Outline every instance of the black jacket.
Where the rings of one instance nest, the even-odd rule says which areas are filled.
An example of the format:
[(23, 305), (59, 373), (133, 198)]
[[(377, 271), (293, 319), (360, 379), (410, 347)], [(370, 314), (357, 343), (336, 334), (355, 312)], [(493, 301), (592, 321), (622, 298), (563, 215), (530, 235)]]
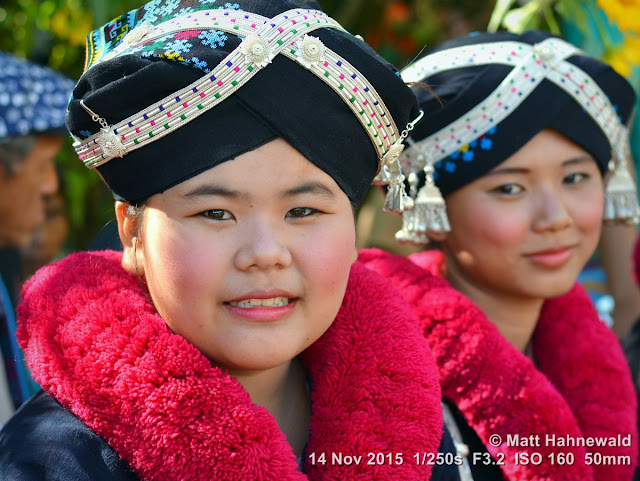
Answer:
[[(92, 431), (75, 416), (42, 390), (21, 407), (0, 432), (0, 481), (139, 481), (138, 477), (131, 471), (127, 462), (121, 459), (103, 439)], [(434, 466), (431, 481), (460, 481), (456, 466)], [(440, 452), (455, 452), (454, 444), (449, 434), (445, 429)]]

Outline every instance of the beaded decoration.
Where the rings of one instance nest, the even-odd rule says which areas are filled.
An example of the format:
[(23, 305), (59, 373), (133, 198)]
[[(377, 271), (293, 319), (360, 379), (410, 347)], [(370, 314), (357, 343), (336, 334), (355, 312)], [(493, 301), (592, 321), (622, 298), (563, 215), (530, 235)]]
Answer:
[[(418, 149), (434, 163), (441, 159), (445, 158), (486, 133), (501, 122), (525, 100), (546, 77), (566, 90), (565, 84), (572, 88), (575, 77), (571, 77), (579, 69), (585, 82), (580, 80), (582, 86), (581, 91), (587, 86), (594, 86), (599, 90), (596, 83), (588, 75), (572, 64), (561, 61), (580, 52), (577, 48), (559, 39), (549, 38), (535, 46), (518, 42), (506, 42), (472, 45), (445, 50), (423, 58), (402, 71), (402, 76), (405, 82), (416, 82), (434, 74), (453, 69), (491, 64), (509, 65), (514, 67), (497, 88), (485, 99), (466, 114), (439, 131), (420, 141), (415, 148), (407, 148), (400, 162), (404, 169), (415, 170), (424, 168), (424, 159), (420, 162), (417, 157)], [(598, 102), (595, 114), (599, 119), (606, 108), (599, 100), (609, 102), (604, 94), (590, 91), (584, 94), (593, 97), (592, 102)], [(607, 120), (603, 125), (611, 125), (612, 118), (617, 119), (613, 107), (609, 104), (610, 112), (606, 112)], [(549, 75), (555, 73), (557, 67), (563, 67), (567, 70), (565, 76)]]
[[(384, 102), (371, 84), (359, 71), (343, 58), (324, 45), (320, 39), (309, 35), (312, 31), (322, 28), (332, 28), (344, 31), (340, 24), (321, 11), (293, 9), (269, 19), (256, 14), (232, 10), (200, 10), (180, 16), (152, 27), (144, 23), (139, 24), (124, 37), (118, 46), (95, 61), (92, 65), (108, 60), (144, 42), (148, 42), (166, 35), (196, 28), (217, 30), (243, 37), (243, 41), (215, 68), (195, 82), (113, 126), (82, 104), (95, 121), (102, 125), (101, 131), (85, 140), (74, 143), (74, 147), (80, 158), (88, 168), (95, 168), (116, 157), (121, 157), (172, 132), (223, 101), (250, 80), (259, 70), (268, 66), (276, 55), (281, 54), (298, 63), (321, 79), (339, 95), (359, 119), (374, 145), (380, 160), (390, 157), (395, 157), (388, 164), (395, 163), (400, 174), (397, 155), (402, 149), (402, 140), (413, 125), (401, 134)], [(403, 206), (403, 190), (392, 204)]]
[[(605, 220), (611, 220), (637, 223), (639, 210), (634, 182), (628, 174), (625, 143), (628, 149), (628, 135), (626, 126), (621, 123), (610, 101), (595, 81), (584, 71), (565, 59), (582, 52), (574, 46), (558, 38), (549, 38), (535, 45), (512, 41), (477, 44), (448, 49), (426, 56), (404, 69), (401, 74), (404, 82), (418, 82), (429, 76), (448, 70), (492, 64), (511, 66), (512, 70), (491, 94), (467, 113), (437, 132), (405, 149), (399, 159), (403, 174), (407, 175), (424, 170), (427, 180), (424, 189), (437, 189), (433, 183), (428, 181), (432, 177), (434, 164), (456, 152), (484, 135), (510, 115), (544, 79), (551, 81), (574, 99), (595, 121), (609, 141), (614, 159), (610, 164), (610, 170), (615, 172), (607, 187), (605, 198)], [(417, 193), (415, 211), (405, 216), (405, 226), (396, 236), (401, 240), (426, 240), (426, 230), (449, 231), (443, 201), (432, 195), (425, 197)], [(439, 220), (419, 218), (421, 210), (427, 216), (433, 216), (434, 208)], [(426, 205), (420, 209), (420, 197), (425, 199)], [(439, 223), (443, 229), (436, 228)]]

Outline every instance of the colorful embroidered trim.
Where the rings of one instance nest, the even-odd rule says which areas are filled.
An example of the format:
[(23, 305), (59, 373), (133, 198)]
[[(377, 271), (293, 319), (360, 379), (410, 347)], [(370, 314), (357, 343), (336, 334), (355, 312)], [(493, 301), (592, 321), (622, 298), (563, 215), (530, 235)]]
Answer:
[(380, 159), (384, 158), (400, 135), (388, 109), (373, 87), (361, 73), (340, 56), (323, 45), (320, 39), (306, 34), (320, 28), (345, 29), (323, 12), (315, 10), (289, 10), (271, 19), (234, 10), (204, 10), (181, 16), (153, 27), (141, 23), (130, 31), (113, 51), (98, 59), (93, 65), (122, 53), (139, 44), (170, 33), (193, 29), (214, 29), (244, 37), (243, 42), (209, 73), (197, 81), (113, 126), (82, 104), (96, 122), (101, 122), (101, 131), (85, 140), (74, 143), (74, 147), (80, 158), (88, 168), (95, 168), (116, 157), (120, 157), (162, 137), (192, 120), (221, 102), (241, 87), (280, 53), (299, 63), (320, 78), (338, 94), (357, 116), (370, 137)]
[(610, 101), (598, 85), (585, 71), (564, 60), (582, 52), (574, 46), (560, 39), (550, 38), (534, 45), (518, 42), (502, 42), (479, 44), (445, 50), (425, 57), (404, 69), (401, 75), (406, 82), (416, 82), (436, 73), (453, 69), (491, 64), (501, 64), (513, 67), (512, 71), (488, 97), (462, 117), (435, 133), (404, 150), (400, 160), (404, 173), (416, 172), (424, 168), (427, 162), (434, 163), (450, 155), (482, 136), (510, 115), (545, 78), (560, 87), (578, 102), (599, 126), (607, 137), (614, 153), (618, 152), (625, 137), (626, 128), (620, 121)]

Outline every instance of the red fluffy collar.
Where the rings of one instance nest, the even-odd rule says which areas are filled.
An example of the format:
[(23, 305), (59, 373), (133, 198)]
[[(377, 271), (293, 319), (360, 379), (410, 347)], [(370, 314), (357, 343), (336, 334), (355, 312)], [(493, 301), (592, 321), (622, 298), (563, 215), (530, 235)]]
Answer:
[[(586, 293), (578, 284), (568, 294), (545, 302), (532, 342), (537, 366), (508, 343), (475, 305), (443, 280), (431, 273), (440, 271), (437, 257), (430, 253), (414, 255), (410, 260), (375, 250), (361, 252), (360, 259), (368, 267), (386, 276), (402, 293), (420, 319), (426, 337), (436, 357), (444, 396), (456, 404), (493, 456), (504, 453), (504, 471), (509, 480), (629, 481), (637, 463), (636, 400), (629, 370), (617, 339), (599, 319)], [(555, 447), (545, 440), (547, 434), (565, 438), (632, 436), (631, 447)], [(544, 462), (539, 465), (515, 464), (516, 453), (540, 453)], [(508, 446), (508, 437), (516, 434), (533, 441), (539, 436), (541, 446)], [(573, 464), (562, 463), (557, 453), (573, 453)], [(492, 435), (498, 434), (502, 442), (494, 448), (490, 441)], [(611, 463), (605, 456), (615, 456), (615, 462)], [(629, 456), (629, 465), (624, 459), (617, 456)], [(595, 462), (587, 466), (590, 457)]]
[[(329, 331), (301, 356), (312, 378), (312, 415), (307, 455), (315, 455), (315, 466), (307, 457), (304, 475), (298, 471), (295, 456), (272, 416), (265, 409), (252, 404), (247, 392), (232, 378), (210, 364), (201, 353), (180, 336), (172, 334), (139, 287), (137, 278), (122, 271), (119, 254), (114, 252), (77, 253), (40, 271), (26, 284), (19, 312), (19, 339), (35, 378), (43, 388), (106, 440), (142, 479), (149, 480), (397, 480), (428, 480), (432, 468), (415, 464), (414, 453), (437, 452), (442, 432), (441, 396), (435, 363), (408, 307), (397, 301), (398, 293), (381, 277), (357, 263), (353, 266), (343, 307)], [(339, 465), (334, 455), (362, 456), (360, 465)]]

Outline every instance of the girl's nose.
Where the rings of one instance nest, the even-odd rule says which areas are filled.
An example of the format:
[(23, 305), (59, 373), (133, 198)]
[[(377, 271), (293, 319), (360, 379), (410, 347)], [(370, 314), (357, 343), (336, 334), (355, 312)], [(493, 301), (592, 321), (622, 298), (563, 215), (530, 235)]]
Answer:
[(540, 232), (551, 231), (549, 232), (559, 231), (572, 225), (573, 220), (569, 210), (561, 193), (555, 191), (546, 190), (540, 191), (537, 203), (538, 207), (533, 224), (533, 231)]
[(286, 237), (280, 232), (264, 221), (256, 221), (247, 231), (245, 239), (239, 247), (235, 259), (236, 267), (241, 270), (248, 270), (252, 269), (263, 270), (286, 267), (290, 265), (292, 261), (291, 253), (286, 242)]

